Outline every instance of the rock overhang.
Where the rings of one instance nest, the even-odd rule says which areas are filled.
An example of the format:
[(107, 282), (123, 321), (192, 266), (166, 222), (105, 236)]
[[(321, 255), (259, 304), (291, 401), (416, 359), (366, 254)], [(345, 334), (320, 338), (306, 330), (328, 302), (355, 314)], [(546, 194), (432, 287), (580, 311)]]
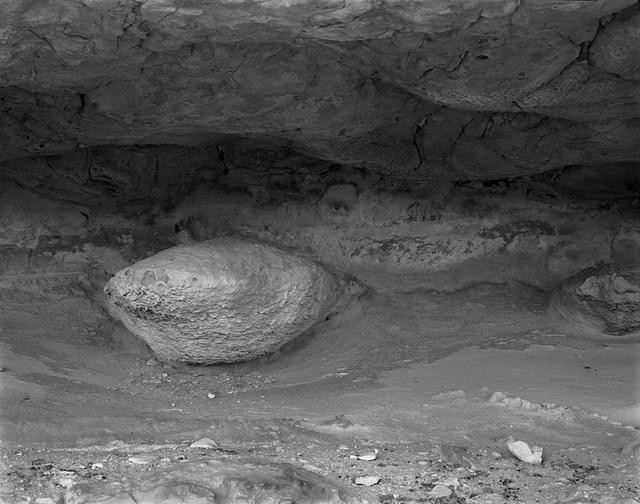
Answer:
[[(640, 118), (636, 45), (640, 7), (627, 1), (273, 2), (85, 0), (11, 1), (0, 4), (0, 181), (10, 187), (65, 203), (81, 224), (68, 231), (23, 222), (10, 234), (12, 240), (28, 227), (29, 247), (42, 253), (87, 242), (120, 246), (126, 258), (100, 270), (101, 279), (131, 262), (187, 240), (199, 241), (222, 236), (243, 236), (311, 252), (315, 260), (378, 285), (370, 275), (420, 272), (419, 286), (447, 283), (450, 269), (472, 260), (458, 276), (461, 282), (487, 280), (471, 262), (489, 259), (503, 263), (490, 267), (489, 278), (514, 278), (550, 289), (582, 268), (620, 256), (635, 256), (636, 239), (622, 253), (609, 242), (621, 236), (619, 226), (634, 223), (637, 209)], [(344, 202), (328, 196), (333, 187), (353, 188)], [(430, 283), (437, 269), (443, 276)], [(44, 260), (57, 264), (57, 254)], [(578, 224), (576, 215), (589, 215)]]
[(3, 49), (0, 58), (0, 90), (5, 162), (108, 145), (227, 145), (258, 139), (275, 148), (289, 148), (320, 161), (362, 167), (397, 177), (455, 180), (504, 178), (578, 165), (601, 165), (605, 171), (612, 163), (637, 163), (640, 108), (640, 66), (636, 51), (639, 34), (640, 8), (632, 1), (458, 1), (418, 2), (253, 1), (247, 2), (180, 0), (146, 1), (38, 1), (10, 0), (0, 6)]

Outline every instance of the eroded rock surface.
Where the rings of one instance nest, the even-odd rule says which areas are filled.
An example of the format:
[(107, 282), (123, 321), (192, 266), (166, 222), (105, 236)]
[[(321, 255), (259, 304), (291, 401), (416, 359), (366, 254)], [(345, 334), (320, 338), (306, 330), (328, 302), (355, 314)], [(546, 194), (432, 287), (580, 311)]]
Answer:
[(313, 1), (285, 1), (121, 0), (5, 0), (0, 6), (0, 120), (0, 160), (64, 153), (88, 146), (119, 144), (232, 145), (241, 138), (262, 139), (273, 145), (290, 147), (321, 160), (364, 166), (392, 175), (443, 178), (451, 180), (513, 176), (570, 166), (639, 162), (637, 137), (640, 98), (638, 54), (640, 8), (635, 0), (589, 1), (446, 0), (433, 2)]
[(266, 245), (230, 239), (219, 239), (170, 248), (120, 271), (105, 286), (111, 312), (123, 322), (128, 329), (146, 341), (160, 359), (207, 364), (250, 360), (271, 353), (312, 326), (328, 314), (339, 298), (341, 286), (338, 280), (316, 263)]
[(174, 503), (195, 504), (230, 504), (238, 502), (268, 504), (277, 504), (283, 502), (294, 502), (302, 504), (358, 504), (366, 502), (356, 497), (352, 492), (337, 486), (314, 473), (292, 465), (269, 465), (253, 462), (209, 460), (201, 463), (187, 463), (162, 470), (147, 473), (142, 476), (112, 483), (102, 482), (80, 484), (65, 494), (64, 504), (92, 504), (98, 502), (105, 504), (170, 504)]
[(640, 335), (640, 265), (607, 265), (586, 270), (571, 278), (562, 288), (561, 292), (557, 294), (554, 303), (560, 313), (570, 320), (580, 324), (592, 327), (607, 334), (616, 335)]

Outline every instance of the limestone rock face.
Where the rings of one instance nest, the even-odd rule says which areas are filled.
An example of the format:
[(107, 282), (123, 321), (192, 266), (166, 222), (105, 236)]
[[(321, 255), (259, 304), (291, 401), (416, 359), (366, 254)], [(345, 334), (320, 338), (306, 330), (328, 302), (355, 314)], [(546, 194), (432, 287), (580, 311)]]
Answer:
[(640, 265), (608, 265), (586, 270), (568, 280), (556, 297), (554, 302), (559, 311), (568, 319), (577, 323), (595, 328), (607, 334), (616, 335), (640, 335)]
[(160, 359), (205, 364), (250, 360), (271, 353), (312, 326), (328, 314), (339, 298), (340, 282), (323, 268), (314, 262), (266, 245), (230, 239), (217, 239), (170, 248), (119, 271), (105, 286), (112, 314), (121, 320), (129, 330), (146, 341)]

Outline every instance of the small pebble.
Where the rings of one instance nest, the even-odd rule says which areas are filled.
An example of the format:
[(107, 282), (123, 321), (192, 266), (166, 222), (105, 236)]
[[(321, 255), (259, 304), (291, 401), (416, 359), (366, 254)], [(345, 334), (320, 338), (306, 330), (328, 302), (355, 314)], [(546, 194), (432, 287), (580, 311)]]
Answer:
[(534, 464), (541, 464), (542, 462), (543, 449), (537, 446), (529, 447), (529, 445), (523, 441), (518, 441), (510, 440), (507, 444), (509, 451), (517, 458), (525, 463)]
[(207, 396), (209, 399), (213, 399), (217, 396), (216, 395), (212, 393), (208, 393)]
[(364, 454), (357, 456), (357, 459), (364, 461), (371, 461), (376, 460), (377, 456), (375, 453), (367, 453), (365, 454)]
[(209, 438), (202, 438), (198, 440), (191, 443), (190, 448), (213, 449), (218, 447), (218, 443), (215, 441)]
[(448, 497), (452, 495), (452, 491), (451, 490), (448, 486), (442, 485), (437, 485), (433, 487), (433, 488), (429, 493), (428, 495), (434, 498), (439, 498)]
[(134, 456), (129, 458), (128, 460), (132, 463), (138, 465), (144, 465), (152, 463), (154, 461), (154, 457), (153, 457), (149, 455), (142, 455), (138, 456)]
[(625, 467), (629, 464), (625, 463), (621, 463), (617, 464), (610, 464), (611, 467), (615, 469), (620, 469)]
[(361, 476), (363, 477), (358, 477), (354, 480), (356, 485), (371, 486), (378, 484), (380, 482), (380, 478), (376, 476)]

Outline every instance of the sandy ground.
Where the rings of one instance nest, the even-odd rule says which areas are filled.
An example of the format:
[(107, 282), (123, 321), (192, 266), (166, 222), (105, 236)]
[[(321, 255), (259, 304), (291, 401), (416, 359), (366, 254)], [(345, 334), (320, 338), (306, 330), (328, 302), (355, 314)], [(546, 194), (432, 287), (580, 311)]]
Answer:
[[(620, 344), (575, 333), (548, 315), (546, 294), (515, 285), (482, 285), (455, 293), (417, 292), (398, 294), (367, 293), (344, 312), (265, 360), (243, 365), (204, 367), (160, 364), (145, 347), (112, 321), (75, 284), (51, 278), (0, 288), (1, 454), (0, 498), (7, 502), (58, 502), (70, 486), (82, 482), (119, 481), (128, 476), (210, 459), (245, 459), (293, 463), (350, 488), (370, 502), (504, 503), (628, 503), (639, 502), (640, 344)], [(543, 464), (527, 464), (515, 458), (506, 447), (510, 438), (543, 447)], [(216, 442), (211, 449), (190, 448), (191, 442), (205, 436)], [(374, 476), (380, 480), (370, 487), (354, 484), (359, 476)], [(374, 453), (376, 460), (358, 460), (356, 456)]]

